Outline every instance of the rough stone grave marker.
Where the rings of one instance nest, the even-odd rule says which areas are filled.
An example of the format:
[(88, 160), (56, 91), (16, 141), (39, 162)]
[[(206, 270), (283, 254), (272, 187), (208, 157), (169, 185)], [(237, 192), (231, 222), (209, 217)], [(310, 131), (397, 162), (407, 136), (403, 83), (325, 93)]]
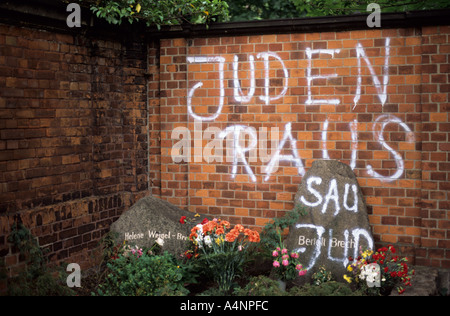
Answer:
[[(141, 199), (128, 210), (122, 214), (118, 220), (111, 225), (111, 232), (116, 233), (116, 241), (121, 244), (125, 239), (128, 245), (151, 248), (155, 242), (159, 237), (165, 241), (161, 251), (167, 251), (175, 255), (181, 255), (187, 250), (186, 245), (189, 238), (191, 228), (197, 224), (201, 220), (194, 217), (194, 213), (180, 209), (166, 201), (150, 196)], [(192, 222), (181, 224), (180, 220), (182, 216), (186, 216), (187, 220)]]
[(374, 249), (373, 239), (369, 223), (366, 205), (355, 175), (349, 166), (338, 161), (332, 160), (318, 160), (313, 163), (311, 168), (304, 176), (295, 197), (295, 205), (301, 205), (307, 210), (307, 214), (300, 217), (299, 222), (291, 227), (286, 243), (289, 248), (297, 251), (300, 255), (301, 262), (308, 271), (304, 280), (309, 280), (313, 274), (320, 266), (324, 266), (338, 281), (342, 281), (342, 276), (346, 271), (349, 256), (355, 257), (359, 256), (359, 247)]

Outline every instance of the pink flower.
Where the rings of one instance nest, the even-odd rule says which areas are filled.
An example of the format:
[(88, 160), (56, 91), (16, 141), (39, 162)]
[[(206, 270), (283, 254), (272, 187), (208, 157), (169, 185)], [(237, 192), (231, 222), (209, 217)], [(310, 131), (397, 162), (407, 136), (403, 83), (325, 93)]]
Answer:
[(281, 250), (282, 255), (283, 254), (287, 254), (288, 252), (286, 248), (285, 248)]
[(283, 254), (282, 259), (285, 260), (289, 259), (289, 256), (288, 255), (284, 255)]
[(278, 252), (276, 250), (274, 251), (273, 251), (272, 255), (273, 257), (277, 257), (278, 256)]
[(307, 270), (300, 270), (299, 272), (299, 276), (302, 276), (306, 274), (307, 272)]
[(287, 260), (283, 260), (282, 262), (283, 266), (288, 266), (289, 265), (289, 261)]
[(280, 267), (280, 263), (278, 261), (274, 261), (273, 263), (273, 267), (278, 268), (276, 267)]
[(292, 252), (291, 255), (291, 257), (295, 259), (299, 258), (299, 254), (295, 252)]
[(300, 264), (299, 263), (296, 267), (297, 270), (302, 270), (303, 268), (304, 267)]

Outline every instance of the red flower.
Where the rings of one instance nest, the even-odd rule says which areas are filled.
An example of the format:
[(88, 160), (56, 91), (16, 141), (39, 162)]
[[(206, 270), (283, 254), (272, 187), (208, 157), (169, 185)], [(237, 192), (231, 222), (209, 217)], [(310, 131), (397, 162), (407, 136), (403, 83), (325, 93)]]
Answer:
[(182, 216), (179, 221), (181, 224), (185, 224), (186, 223), (186, 219), (187, 217), (186, 216)]
[(203, 225), (209, 222), (210, 221), (206, 218), (200, 223)]

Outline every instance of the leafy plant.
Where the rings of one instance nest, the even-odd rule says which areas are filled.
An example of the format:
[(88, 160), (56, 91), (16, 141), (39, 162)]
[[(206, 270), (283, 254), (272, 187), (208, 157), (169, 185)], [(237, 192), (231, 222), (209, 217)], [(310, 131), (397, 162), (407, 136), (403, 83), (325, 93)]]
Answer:
[(177, 25), (185, 23), (198, 24), (205, 24), (216, 21), (228, 19), (228, 5), (225, 1), (219, 0), (192, 0), (188, 1), (184, 0), (100, 0), (96, 1), (88, 0), (83, 1), (90, 5), (90, 9), (95, 13), (97, 17), (105, 19), (111, 24), (121, 24), (124, 20), (129, 22), (130, 24), (139, 21), (145, 22), (147, 26), (157, 26), (159, 30), (162, 25)]
[(126, 256), (120, 254), (117, 259), (114, 259), (107, 263), (108, 274), (105, 279), (104, 283), (100, 285), (97, 294), (103, 296), (150, 296), (173, 295), (187, 295), (188, 291), (184, 288), (183, 273), (172, 255), (166, 252), (161, 255), (150, 255), (147, 250), (141, 253), (135, 252), (131, 252)]
[[(19, 249), (21, 258), (25, 260), (25, 269), (19, 275), (8, 280), (8, 295), (29, 296), (51, 296), (74, 295), (74, 293), (64, 282), (64, 271), (52, 270), (48, 268), (46, 258), (36, 239), (28, 229), (23, 224), (15, 222), (12, 227), (8, 240), (12, 244)], [(53, 276), (54, 272), (59, 272), (59, 280)]]
[(360, 296), (365, 294), (360, 291), (353, 291), (347, 284), (340, 282), (333, 281), (329, 281), (319, 285), (315, 285), (307, 284), (301, 287), (294, 287), (289, 290), (289, 295), (292, 296)]
[(368, 4), (372, 3), (376, 3), (380, 5), (381, 12), (400, 12), (416, 10), (426, 10), (450, 8), (450, 1), (446, 0), (428, 1), (430, 0), (399, 0), (395, 1), (389, 0), (226, 0), (229, 6), (230, 21), (273, 19), (304, 17), (329, 16), (357, 14), (359, 13), (370, 14), (366, 9)]
[(260, 275), (258, 276), (251, 277), (248, 283), (244, 288), (236, 290), (234, 294), (238, 296), (282, 296), (286, 293), (280, 289), (277, 281), (270, 278), (266, 276)]
[(301, 216), (306, 216), (307, 212), (305, 208), (299, 204), (293, 209), (287, 212), (284, 216), (279, 218), (275, 218), (270, 222), (266, 224), (261, 233), (261, 248), (263, 252), (266, 256), (271, 257), (273, 250), (279, 246), (280, 239), (279, 232), (283, 232), (287, 228), (288, 228), (297, 223)]
[(400, 12), (416, 10), (424, 10), (448, 8), (450, 4), (448, 0), (439, 0), (430, 2), (426, 0), (398, 0), (396, 1), (388, 0), (321, 0), (290, 0), (295, 6), (299, 16), (327, 16), (346, 15), (360, 13), (369, 13), (366, 11), (368, 4), (373, 3), (380, 5), (381, 12)]
[(268, 19), (293, 18), (298, 16), (294, 3), (289, 0), (227, 0), (229, 8), (229, 13), (231, 21), (261, 20)]
[(328, 282), (333, 280), (332, 274), (331, 272), (326, 270), (325, 266), (320, 266), (318, 270), (312, 275), (312, 284), (316, 285), (320, 285), (323, 283)]

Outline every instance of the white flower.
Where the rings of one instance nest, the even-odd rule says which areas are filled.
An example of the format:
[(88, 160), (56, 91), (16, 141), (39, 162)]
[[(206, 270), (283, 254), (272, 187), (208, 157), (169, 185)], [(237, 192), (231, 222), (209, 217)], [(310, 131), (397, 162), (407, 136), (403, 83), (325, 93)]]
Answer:
[(204, 238), (202, 237), (204, 236), (203, 233), (203, 225), (199, 224), (195, 226), (198, 228), (197, 233), (198, 237), (196, 238), (195, 239), (195, 240), (200, 248), (202, 247), (202, 243)]
[(164, 240), (162, 238), (158, 238), (156, 241), (157, 244), (162, 247), (164, 244)]
[(212, 241), (210, 236), (206, 236), (205, 238), (204, 236), (204, 241), (205, 245), (207, 245), (210, 249), (212, 246)]

